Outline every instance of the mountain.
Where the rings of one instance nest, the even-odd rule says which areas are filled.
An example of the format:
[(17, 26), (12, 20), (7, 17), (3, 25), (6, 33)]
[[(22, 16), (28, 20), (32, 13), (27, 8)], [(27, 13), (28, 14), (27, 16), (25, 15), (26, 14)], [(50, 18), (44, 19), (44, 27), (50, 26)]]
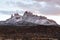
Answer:
[(23, 18), (25, 21), (37, 24), (42, 25), (57, 25), (57, 23), (53, 20), (47, 19), (47, 17), (43, 16), (32, 15), (34, 14), (30, 12), (28, 12), (26, 11), (23, 16)]
[(33, 15), (33, 13), (26, 11), (25, 12), (23, 16), (22, 16), (17, 13), (16, 13), (13, 15), (11, 15), (11, 18), (10, 18), (5, 21), (1, 21), (0, 24), (1, 25), (20, 25), (18, 26), (23, 25), (30, 25), (28, 26), (32, 25), (30, 26), (35, 25), (59, 25), (53, 20), (48, 19), (44, 16), (41, 16)]

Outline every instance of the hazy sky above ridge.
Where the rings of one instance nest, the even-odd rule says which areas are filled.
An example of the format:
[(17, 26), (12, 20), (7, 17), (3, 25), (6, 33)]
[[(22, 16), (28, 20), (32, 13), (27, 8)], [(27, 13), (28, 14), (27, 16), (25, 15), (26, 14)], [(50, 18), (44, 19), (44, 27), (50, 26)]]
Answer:
[(0, 20), (5, 20), (11, 17), (10, 16), (10, 15), (16, 12), (21, 13), (19, 14), (23, 14), (23, 12), (27, 10), (32, 12), (33, 13), (39, 15), (45, 15), (47, 18), (55, 20), (59, 25), (60, 23), (60, 0), (0, 0)]

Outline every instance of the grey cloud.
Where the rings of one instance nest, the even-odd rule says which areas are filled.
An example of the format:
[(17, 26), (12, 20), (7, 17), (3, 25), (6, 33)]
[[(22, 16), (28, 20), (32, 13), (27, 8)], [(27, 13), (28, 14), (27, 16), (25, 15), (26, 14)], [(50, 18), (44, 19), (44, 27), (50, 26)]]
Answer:
[[(12, 5), (18, 8), (22, 8), (23, 10), (27, 10), (27, 9), (32, 11), (39, 11), (39, 12), (47, 15), (48, 14), (48, 15), (55, 15), (56, 14), (58, 15), (60, 14), (60, 8), (55, 7), (55, 5), (59, 1), (60, 2), (59, 0), (56, 1), (56, 0), (52, 1), (52, 0), (38, 0), (38, 1), (37, 0), (36, 1), (34, 0), (35, 2), (31, 4), (25, 4), (24, 3), (20, 1), (20, 2), (14, 2), (14, 1), (12, 1), (10, 3), (8, 2), (10, 4), (11, 3), (11, 5)], [(47, 3), (45, 7), (42, 7), (42, 5), (39, 3), (45, 1)], [(56, 3), (53, 2), (56, 2)], [(39, 1), (39, 2), (38, 1)], [(59, 4), (58, 4), (59, 5)], [(6, 13), (6, 12), (5, 12)]]
[(54, 3), (60, 4), (60, 0), (35, 0), (33, 1), (38, 1), (38, 2), (42, 1)]
[(49, 3), (47, 1), (47, 4), (45, 8), (41, 7), (42, 6), (38, 3), (40, 2), (35, 2), (37, 3), (34, 3), (30, 5), (25, 5), (22, 3), (17, 4), (18, 7), (22, 7), (24, 10), (24, 8), (27, 9), (36, 11), (40, 11), (38, 12), (48, 15), (46, 14), (51, 15), (55, 15), (55, 14), (59, 15), (60, 13), (60, 9), (56, 7), (55, 8), (55, 4)]
[(52, 4), (48, 4), (45, 8), (40, 8), (39, 12), (40, 11), (42, 13), (50, 15), (55, 15), (55, 14), (59, 15), (60, 13), (60, 8), (54, 7), (56, 6)]
[(18, 13), (23, 14), (24, 11), (20, 11), (16, 10), (18, 11), (0, 11), (0, 13), (10, 15), (14, 13)]
[(8, 14), (8, 15), (15, 12), (11, 11), (0, 11), (0, 13), (4, 14)]

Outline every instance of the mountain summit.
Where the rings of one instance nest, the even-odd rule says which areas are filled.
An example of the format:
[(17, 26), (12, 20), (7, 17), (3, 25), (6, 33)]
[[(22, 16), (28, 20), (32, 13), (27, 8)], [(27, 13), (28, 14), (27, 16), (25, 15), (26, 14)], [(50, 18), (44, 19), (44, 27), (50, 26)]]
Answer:
[[(8, 19), (3, 23), (10, 24), (14, 25), (12, 24), (17, 25), (29, 25), (27, 24), (32, 25), (32, 24), (45, 25), (57, 25), (57, 23), (53, 20), (48, 19), (44, 16), (41, 16), (33, 15), (33, 13), (26, 11), (25, 12), (23, 16), (22, 16), (17, 13), (16, 13), (13, 15), (10, 16), (12, 17)], [(0, 21), (0, 23), (1, 23), (1, 22)]]

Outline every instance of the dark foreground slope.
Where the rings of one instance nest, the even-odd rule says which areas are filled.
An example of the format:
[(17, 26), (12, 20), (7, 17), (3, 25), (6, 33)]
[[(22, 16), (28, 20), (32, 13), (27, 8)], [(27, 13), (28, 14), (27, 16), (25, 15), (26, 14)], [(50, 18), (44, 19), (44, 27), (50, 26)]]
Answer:
[(9, 37), (9, 36), (13, 37), (18, 36), (22, 34), (22, 35), (26, 35), (30, 33), (35, 33), (33, 34), (40, 35), (38, 34), (43, 35), (48, 35), (50, 37), (60, 38), (60, 26), (53, 26), (55, 25), (48, 26), (44, 25), (46, 26), (42, 25), (34, 26), (16, 26), (6, 25), (4, 26), (0, 26), (0, 35), (2, 36)]

